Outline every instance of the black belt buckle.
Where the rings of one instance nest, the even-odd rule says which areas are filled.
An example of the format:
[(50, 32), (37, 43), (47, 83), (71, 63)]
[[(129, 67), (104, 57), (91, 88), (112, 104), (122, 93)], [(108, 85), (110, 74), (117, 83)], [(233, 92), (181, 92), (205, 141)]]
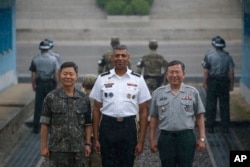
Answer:
[(117, 117), (116, 120), (118, 122), (123, 122), (124, 120), (124, 118), (122, 117)]

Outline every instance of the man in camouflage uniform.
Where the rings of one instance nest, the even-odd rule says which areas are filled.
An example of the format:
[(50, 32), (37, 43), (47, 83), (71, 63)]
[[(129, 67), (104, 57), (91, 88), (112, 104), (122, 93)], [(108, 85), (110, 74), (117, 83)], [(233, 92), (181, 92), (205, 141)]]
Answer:
[[(46, 97), (43, 104), (43, 108), (42, 115), (40, 120), (41, 126), (41, 155), (49, 159), (50, 167), (65, 167), (63, 166), (81, 167), (85, 166), (84, 164), (85, 160), (85, 156), (89, 156), (91, 152), (91, 112), (90, 101), (87, 95), (80, 90), (75, 87), (76, 82), (78, 77), (78, 69), (77, 65), (73, 62), (66, 62), (61, 65), (60, 71), (60, 75), (61, 83), (62, 87), (49, 93)], [(48, 135), (50, 137), (48, 140)]]
[(162, 55), (158, 54), (157, 52), (158, 44), (156, 40), (151, 40), (150, 39), (149, 44), (150, 53), (145, 55), (141, 58), (137, 64), (137, 72), (143, 75), (151, 94), (157, 87), (161, 86), (165, 77), (165, 72), (167, 64), (167, 62)]
[[(115, 36), (111, 38), (111, 44), (112, 50), (107, 51), (98, 61), (98, 74), (100, 74), (104, 72), (108, 71), (114, 68), (114, 65), (111, 59), (111, 58), (113, 54), (113, 49), (116, 45), (120, 44), (120, 41), (118, 37)], [(129, 61), (128, 67), (129, 67), (130, 69), (131, 65)]]

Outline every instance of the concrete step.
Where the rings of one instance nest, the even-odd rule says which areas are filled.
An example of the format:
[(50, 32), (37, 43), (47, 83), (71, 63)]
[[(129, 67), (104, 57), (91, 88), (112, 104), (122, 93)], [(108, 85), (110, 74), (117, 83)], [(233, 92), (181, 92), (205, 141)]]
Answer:
[(1, 164), (5, 161), (6, 157), (10, 154), (11, 150), (19, 141), (23, 136), (25, 133), (25, 129), (21, 127), (23, 127), (25, 121), (33, 114), (34, 106), (34, 92), (33, 92), (30, 84), (17, 84), (12, 86), (2, 93), (0, 95), (0, 135), (0, 160)]
[(230, 0), (191, 0), (187, 1), (181, 0), (155, 0), (151, 8), (151, 12), (149, 16), (138, 17), (130, 16), (107, 16), (105, 12), (96, 6), (95, 1), (91, 0), (73, 0), (69, 2), (66, 0), (59, 0), (51, 1), (47, 0), (39, 1), (26, 0), (25, 3), (21, 1), (17, 1), (17, 40), (36, 41), (49, 37), (55, 40), (76, 40), (74, 41), (105, 40), (110, 39), (110, 37), (116, 35), (125, 40), (146, 40), (154, 38), (161, 40), (207, 40), (216, 35), (220, 35), (229, 40), (232, 39), (241, 40), (241, 31), (242, 27), (241, 18), (241, 5), (240, 1)]
[[(143, 41), (155, 38), (159, 40), (210, 40), (214, 36), (219, 35), (228, 40), (237, 40), (241, 39), (242, 24), (241, 19), (237, 18), (217, 19), (208, 19), (204, 20), (200, 19), (183, 19), (153, 20), (146, 16), (131, 17), (129, 16), (111, 16), (104, 20), (82, 20), (78, 19), (70, 20), (58, 20), (54, 21), (50, 20), (45, 20), (38, 22), (35, 20), (17, 20), (17, 37), (17, 41), (25, 40), (29, 41), (31, 40), (39, 41), (47, 37), (57, 40), (81, 41), (96, 40), (106, 40), (115, 35), (124, 40), (141, 40)], [(53, 26), (52, 22), (56, 22), (57, 26)], [(28, 22), (30, 26), (27, 27)]]

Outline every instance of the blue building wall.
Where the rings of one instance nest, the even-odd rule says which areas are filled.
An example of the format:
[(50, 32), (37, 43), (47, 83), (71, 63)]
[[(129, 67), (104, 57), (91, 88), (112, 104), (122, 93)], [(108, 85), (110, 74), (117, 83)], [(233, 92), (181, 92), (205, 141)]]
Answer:
[(16, 20), (15, 0), (1, 0), (0, 5), (0, 57), (0, 92), (1, 92), (10, 86), (17, 83), (16, 61), (16, 24), (15, 20)]
[(242, 97), (243, 95), (249, 104), (250, 102), (250, 0), (242, 0), (242, 7), (243, 11), (242, 16), (243, 14), (243, 22), (242, 45), (242, 57), (241, 76), (241, 80), (240, 85)]

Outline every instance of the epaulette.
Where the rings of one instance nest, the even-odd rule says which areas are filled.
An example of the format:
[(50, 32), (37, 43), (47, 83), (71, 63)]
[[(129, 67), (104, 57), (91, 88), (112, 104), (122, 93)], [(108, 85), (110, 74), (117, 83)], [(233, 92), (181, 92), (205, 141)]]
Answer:
[(110, 74), (110, 71), (106, 71), (108, 72), (104, 72), (99, 75), (102, 77), (106, 75)]
[(132, 70), (131, 74), (136, 76), (138, 77), (142, 76), (140, 74), (133, 71)]

